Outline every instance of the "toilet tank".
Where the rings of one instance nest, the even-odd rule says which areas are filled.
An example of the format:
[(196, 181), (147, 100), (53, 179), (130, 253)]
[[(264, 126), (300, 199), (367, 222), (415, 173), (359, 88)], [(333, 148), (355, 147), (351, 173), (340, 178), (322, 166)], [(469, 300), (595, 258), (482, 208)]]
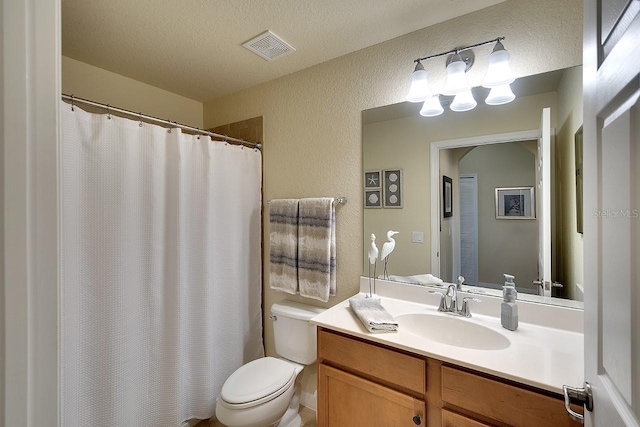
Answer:
[(285, 300), (271, 305), (271, 311), (274, 331), (275, 343), (275, 349), (278, 355), (284, 358), (301, 364), (308, 365), (316, 362), (316, 325), (311, 324), (308, 320), (326, 310), (326, 309), (296, 302)]

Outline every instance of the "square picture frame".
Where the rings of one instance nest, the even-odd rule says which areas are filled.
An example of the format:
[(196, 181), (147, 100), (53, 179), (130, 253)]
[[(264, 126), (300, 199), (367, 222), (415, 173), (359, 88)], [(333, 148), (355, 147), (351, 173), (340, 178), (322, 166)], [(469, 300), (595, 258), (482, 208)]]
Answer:
[(495, 205), (496, 219), (516, 220), (536, 219), (535, 208), (535, 198), (534, 187), (499, 187), (495, 189)]
[(399, 209), (403, 208), (403, 174), (402, 169), (397, 168), (395, 169), (386, 169), (382, 171), (384, 187), (383, 188), (383, 208), (395, 208)]
[(364, 186), (365, 190), (370, 189), (378, 189), (382, 188), (382, 174), (381, 170), (372, 170), (364, 172)]
[(364, 194), (364, 209), (378, 208), (382, 208), (382, 189), (365, 189)]
[(443, 175), (442, 205), (443, 207), (443, 217), (448, 218), (453, 216), (453, 191), (452, 187), (453, 187), (451, 178)]

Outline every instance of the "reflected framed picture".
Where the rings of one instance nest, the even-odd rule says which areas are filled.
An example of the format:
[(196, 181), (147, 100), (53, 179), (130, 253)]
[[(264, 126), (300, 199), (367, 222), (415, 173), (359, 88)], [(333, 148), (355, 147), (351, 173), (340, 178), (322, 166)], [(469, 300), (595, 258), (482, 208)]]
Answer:
[(502, 187), (500, 188), (495, 188), (495, 203), (496, 219), (535, 219), (535, 198), (534, 187)]
[(453, 217), (453, 209), (452, 202), (453, 198), (452, 191), (452, 179), (449, 177), (443, 175), (443, 190), (442, 194), (443, 218)]
[(365, 189), (364, 208), (382, 208), (382, 189), (369, 190)]
[(383, 189), (383, 208), (403, 208), (403, 199), (402, 190), (403, 180), (402, 169), (388, 169), (382, 171), (384, 184)]
[(381, 170), (375, 170), (371, 171), (364, 171), (364, 186), (365, 190), (372, 189), (378, 189), (382, 187)]

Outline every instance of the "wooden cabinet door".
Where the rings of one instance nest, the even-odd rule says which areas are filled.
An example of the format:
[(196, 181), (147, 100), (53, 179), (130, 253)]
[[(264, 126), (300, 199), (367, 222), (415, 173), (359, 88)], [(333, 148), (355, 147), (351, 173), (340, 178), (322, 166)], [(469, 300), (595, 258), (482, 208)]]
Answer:
[(396, 427), (425, 426), (425, 402), (381, 385), (344, 372), (320, 363), (318, 374), (318, 427)]
[(490, 427), (488, 424), (482, 423), (471, 419), (459, 414), (443, 409), (442, 412), (442, 427)]

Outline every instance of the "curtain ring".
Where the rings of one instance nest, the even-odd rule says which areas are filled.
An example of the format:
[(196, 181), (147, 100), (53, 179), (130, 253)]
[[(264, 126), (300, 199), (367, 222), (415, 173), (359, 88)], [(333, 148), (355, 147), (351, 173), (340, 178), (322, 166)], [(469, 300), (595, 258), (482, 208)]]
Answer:
[(74, 96), (72, 93), (71, 98), (71, 111), (75, 111), (74, 100)]
[(109, 119), (110, 121), (111, 117), (110, 110), (110, 106), (108, 103), (107, 108), (107, 119)]
[(142, 113), (140, 111), (139, 113), (139, 127), (143, 127), (142, 117)]

